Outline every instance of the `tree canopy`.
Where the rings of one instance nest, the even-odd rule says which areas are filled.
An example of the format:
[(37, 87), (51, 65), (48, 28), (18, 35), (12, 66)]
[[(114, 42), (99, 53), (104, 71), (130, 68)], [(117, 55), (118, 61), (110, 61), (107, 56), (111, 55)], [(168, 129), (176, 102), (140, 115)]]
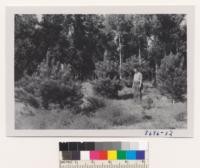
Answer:
[(39, 16), (42, 18), (38, 20), (38, 15), (22, 14), (24, 15), (15, 14), (15, 80), (18, 80), (26, 74), (31, 75), (36, 71), (38, 66), (42, 61), (46, 60), (50, 66), (57, 63), (71, 65), (72, 70), (74, 77), (83, 80), (93, 78), (95, 71), (95, 64), (101, 61), (113, 61), (120, 66), (128, 60), (138, 60), (139, 64), (145, 63), (145, 67), (149, 69), (149, 79), (152, 80), (156, 78), (157, 68), (160, 68), (161, 60), (172, 52), (174, 55), (179, 54), (179, 58), (184, 64), (183, 68), (185, 69), (187, 60), (186, 55), (187, 51), (186, 47), (187, 33), (186, 16), (181, 14), (157, 14), (145, 15), (139, 14), (131, 15), (125, 14), (105, 15), (87, 14), (89, 15), (78, 14), (62, 15), (64, 14), (45, 15)]

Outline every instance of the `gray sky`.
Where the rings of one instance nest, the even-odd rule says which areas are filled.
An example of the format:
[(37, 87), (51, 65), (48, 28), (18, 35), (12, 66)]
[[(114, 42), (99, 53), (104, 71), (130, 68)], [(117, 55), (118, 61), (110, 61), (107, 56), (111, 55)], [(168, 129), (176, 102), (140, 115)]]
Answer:
[(42, 17), (42, 15), (40, 14), (35, 15), (37, 16), (39, 23), (41, 21)]

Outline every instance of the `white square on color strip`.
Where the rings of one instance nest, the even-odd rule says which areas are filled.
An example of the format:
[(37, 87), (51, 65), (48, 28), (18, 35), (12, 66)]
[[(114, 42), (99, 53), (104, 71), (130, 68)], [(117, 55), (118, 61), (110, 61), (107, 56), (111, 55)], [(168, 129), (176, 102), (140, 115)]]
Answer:
[(130, 143), (128, 142), (122, 142), (121, 147), (122, 150), (129, 150), (130, 148)]
[(64, 160), (62, 155), (62, 151), (59, 151), (59, 156), (60, 160)]
[(139, 147), (139, 143), (137, 142), (131, 142), (130, 145), (130, 150), (137, 150)]
[(139, 145), (138, 150), (148, 150), (148, 143), (146, 142), (139, 142)]
[(80, 151), (80, 159), (83, 160), (90, 160), (90, 151)]

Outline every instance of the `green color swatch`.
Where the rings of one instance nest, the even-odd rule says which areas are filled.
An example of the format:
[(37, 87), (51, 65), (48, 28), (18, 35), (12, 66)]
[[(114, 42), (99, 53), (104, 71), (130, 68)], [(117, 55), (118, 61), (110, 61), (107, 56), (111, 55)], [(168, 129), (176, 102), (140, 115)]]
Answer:
[(126, 158), (126, 151), (120, 150), (117, 151), (117, 156), (118, 160), (125, 160)]

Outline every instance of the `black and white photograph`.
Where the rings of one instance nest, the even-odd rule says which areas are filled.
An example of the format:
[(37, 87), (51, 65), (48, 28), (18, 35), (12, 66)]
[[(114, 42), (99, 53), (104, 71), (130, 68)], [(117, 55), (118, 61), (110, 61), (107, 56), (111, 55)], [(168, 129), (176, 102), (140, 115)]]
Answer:
[(13, 26), (14, 44), (14, 130), (21, 130), (127, 130), (163, 129), (176, 130), (183, 130), (188, 128), (188, 112), (187, 108), (188, 104), (188, 87), (187, 78), (188, 72), (187, 27), (188, 19), (186, 13), (163, 13), (137, 14), (121, 13), (73, 13), (33, 13), (29, 14), (23, 13), (15, 13)]

